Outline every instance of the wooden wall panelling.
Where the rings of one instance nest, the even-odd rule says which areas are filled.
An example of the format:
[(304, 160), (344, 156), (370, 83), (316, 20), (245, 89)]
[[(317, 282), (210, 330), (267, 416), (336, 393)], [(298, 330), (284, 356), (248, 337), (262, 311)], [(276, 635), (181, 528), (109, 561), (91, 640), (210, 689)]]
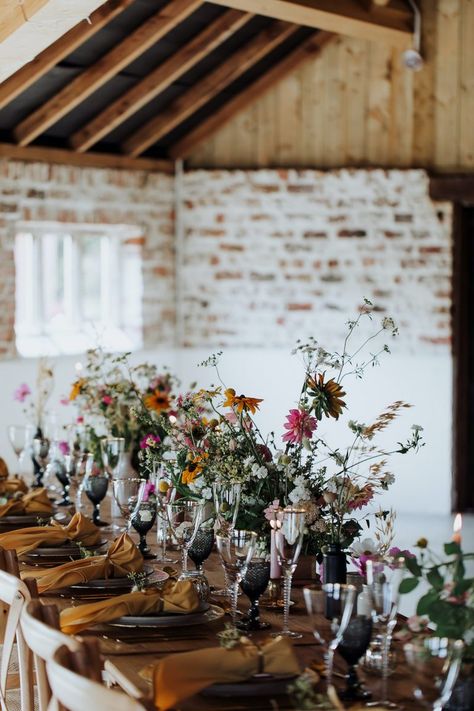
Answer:
[(460, 107), (459, 98), (460, 76), (460, 48), (461, 20), (460, 9), (462, 0), (438, 0), (438, 12), (437, 21), (438, 25), (436, 55), (435, 105), (436, 129), (436, 137), (434, 161), (436, 165), (451, 168), (457, 165), (459, 160), (459, 115)]
[(366, 135), (365, 131), (366, 121), (366, 97), (368, 89), (367, 66), (367, 49), (368, 43), (348, 38), (344, 42), (345, 64), (347, 92), (347, 101), (346, 105), (347, 111), (345, 118), (346, 130), (346, 161), (348, 165), (361, 165), (365, 162), (366, 152)]
[(422, 16), (422, 53), (424, 60), (424, 65), (422, 71), (416, 73), (413, 78), (413, 133), (412, 160), (415, 165), (429, 166), (434, 162), (435, 146), (435, 120), (434, 89), (436, 65), (437, 37), (437, 15), (433, 5), (433, 0), (421, 0), (420, 5)]
[(459, 132), (459, 141), (462, 153), (462, 162), (468, 168), (474, 168), (474, 0), (463, 0), (461, 7), (461, 58), (461, 68), (459, 106), (460, 113)]

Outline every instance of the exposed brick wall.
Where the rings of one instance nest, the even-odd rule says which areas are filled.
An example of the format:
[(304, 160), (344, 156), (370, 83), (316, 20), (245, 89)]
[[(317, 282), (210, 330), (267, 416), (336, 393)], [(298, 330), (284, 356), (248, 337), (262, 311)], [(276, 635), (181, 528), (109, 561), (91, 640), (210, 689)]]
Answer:
[(184, 264), (180, 282), (184, 317), (183, 332), (186, 346), (291, 346), (297, 339), (312, 335), (329, 346), (339, 347), (347, 318), (367, 298), (374, 302), (380, 315), (395, 316), (403, 336), (392, 345), (404, 351), (446, 352), (450, 342), (451, 256), (451, 205), (431, 202), (428, 196), (428, 181), (425, 171), (344, 170), (329, 172), (284, 170), (232, 171), (193, 171), (184, 175)]
[(13, 247), (16, 222), (24, 220), (100, 224), (121, 224), (138, 226), (143, 242), (143, 271), (144, 289), (143, 310), (145, 346), (156, 343), (171, 344), (174, 338), (175, 309), (174, 294), (174, 178), (165, 175), (114, 170), (94, 169), (1, 160), (0, 168), (0, 358), (15, 356), (14, 334), (15, 291)]
[(361, 303), (363, 296), (374, 301), (380, 315), (394, 315), (403, 333), (395, 347), (410, 352), (446, 353), (450, 344), (451, 264), (451, 205), (430, 202), (425, 171), (342, 170), (325, 173), (310, 170), (192, 171), (184, 175), (180, 189), (182, 200), (183, 249), (179, 279), (175, 280), (174, 178), (165, 175), (0, 161), (0, 358), (14, 357), (14, 308), (15, 300), (13, 239), (18, 220), (138, 225), (144, 258), (144, 286), (143, 313), (145, 346), (173, 344), (176, 334), (176, 298), (180, 302), (182, 345), (189, 346), (292, 346), (297, 339), (313, 335), (330, 347), (339, 347), (345, 320)]

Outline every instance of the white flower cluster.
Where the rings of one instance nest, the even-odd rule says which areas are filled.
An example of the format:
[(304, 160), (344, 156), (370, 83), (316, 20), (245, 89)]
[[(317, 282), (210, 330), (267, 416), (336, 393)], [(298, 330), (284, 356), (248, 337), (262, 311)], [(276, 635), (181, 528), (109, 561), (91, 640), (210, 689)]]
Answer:
[(249, 456), (244, 460), (243, 464), (245, 469), (249, 470), (249, 478), (255, 478), (259, 480), (262, 480), (266, 478), (268, 474), (268, 470), (265, 466), (261, 465)]
[(294, 478), (293, 482), (294, 486), (293, 490), (290, 492), (289, 497), (290, 501), (294, 504), (304, 500), (311, 500), (311, 494), (306, 487), (307, 482), (305, 477), (302, 473)]

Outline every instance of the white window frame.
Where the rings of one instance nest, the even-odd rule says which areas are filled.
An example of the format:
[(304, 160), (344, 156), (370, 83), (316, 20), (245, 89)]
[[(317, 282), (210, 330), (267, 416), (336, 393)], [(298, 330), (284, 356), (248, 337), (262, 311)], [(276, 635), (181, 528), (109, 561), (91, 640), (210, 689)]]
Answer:
[[(140, 241), (142, 234), (138, 226), (21, 221), (15, 225), (16, 303), (16, 315), (15, 322), (17, 351), (23, 356), (58, 355), (79, 353), (90, 347), (101, 345), (108, 350), (136, 350), (142, 346), (142, 314), (143, 292), (142, 259)], [(81, 240), (84, 236), (95, 237), (100, 241), (100, 316), (97, 322), (86, 321), (82, 312), (84, 295), (81, 291), (80, 279), (83, 255), (81, 251)], [(55, 330), (46, 320), (45, 301), (48, 297), (48, 285), (44, 279), (60, 278), (64, 281), (65, 326)], [(58, 271), (58, 261), (54, 262), (48, 267), (47, 239), (50, 235), (63, 239), (63, 257), (62, 276)], [(134, 272), (132, 285), (124, 276), (124, 271), (132, 266)], [(22, 248), (19, 240), (26, 240), (26, 246)], [(126, 300), (128, 308), (123, 308)]]

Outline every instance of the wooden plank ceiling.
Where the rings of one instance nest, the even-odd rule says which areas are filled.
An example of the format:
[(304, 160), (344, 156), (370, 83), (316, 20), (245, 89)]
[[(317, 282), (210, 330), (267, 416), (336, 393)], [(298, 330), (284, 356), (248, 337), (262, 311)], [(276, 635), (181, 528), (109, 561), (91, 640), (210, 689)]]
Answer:
[(193, 0), (109, 0), (86, 21), (75, 27), (15, 74), (0, 85), (0, 155), (29, 159), (150, 169), (171, 169), (171, 159), (188, 156), (197, 144), (204, 140), (239, 111), (303, 62), (321, 51), (337, 32), (405, 46), (410, 41), (412, 22), (411, 12), (404, 0), (311, 0), (217, 0), (212, 3)]

